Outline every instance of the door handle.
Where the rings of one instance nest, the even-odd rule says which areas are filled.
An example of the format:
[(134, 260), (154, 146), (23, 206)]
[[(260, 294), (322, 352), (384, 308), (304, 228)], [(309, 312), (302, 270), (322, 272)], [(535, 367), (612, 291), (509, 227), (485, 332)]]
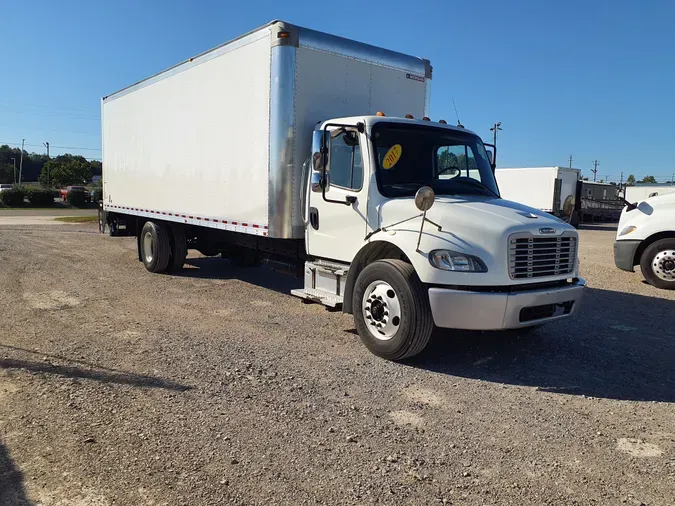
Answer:
[(310, 225), (316, 230), (320, 229), (319, 228), (319, 214), (318, 209), (314, 207), (310, 207), (309, 212), (309, 219)]

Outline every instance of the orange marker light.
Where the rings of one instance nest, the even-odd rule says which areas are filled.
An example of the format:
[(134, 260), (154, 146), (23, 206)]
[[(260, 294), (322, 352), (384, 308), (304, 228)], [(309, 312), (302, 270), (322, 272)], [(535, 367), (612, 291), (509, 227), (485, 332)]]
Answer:
[(414, 119), (414, 116), (410, 114), (406, 114), (405, 117), (407, 119)]
[(290, 35), (290, 33), (286, 31), (281, 31), (283, 32), (278, 32), (278, 38), (288, 38)]
[(379, 110), (376, 114), (376, 116), (384, 117), (385, 116), (384, 112), (380, 111)]
[(430, 121), (430, 118), (425, 116), (421, 119), (425, 121)]
[(447, 121), (443, 119), (442, 119), (438, 121), (440, 122), (438, 123), (443, 124), (447, 124)]

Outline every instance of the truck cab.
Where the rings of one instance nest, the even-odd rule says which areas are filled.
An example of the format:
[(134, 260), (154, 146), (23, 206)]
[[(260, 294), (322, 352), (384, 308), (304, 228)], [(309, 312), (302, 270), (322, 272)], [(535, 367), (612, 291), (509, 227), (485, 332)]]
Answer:
[(387, 117), (383, 113), (373, 116), (341, 118), (323, 122), (314, 132), (311, 158), (305, 164), (306, 185), (301, 204), (306, 226), (305, 246), (308, 258), (305, 267), (305, 287), (293, 294), (330, 305), (341, 303), (345, 312), (354, 314), (356, 326), (365, 344), (376, 354), (395, 359), (405, 358), (425, 345), (434, 326), (458, 329), (493, 330), (526, 328), (569, 316), (577, 309), (585, 282), (578, 276), (577, 233), (573, 227), (547, 213), (501, 199), (494, 175), (494, 165), (480, 137), (466, 129), (423, 119)]
[(652, 197), (638, 203), (630, 203), (623, 209), (618, 226), (614, 249), (615, 264), (618, 268), (633, 273), (635, 265), (640, 265), (643, 276), (649, 283), (658, 288), (667, 289), (675, 289), (675, 227), (672, 220), (675, 215), (675, 193), (670, 193)]

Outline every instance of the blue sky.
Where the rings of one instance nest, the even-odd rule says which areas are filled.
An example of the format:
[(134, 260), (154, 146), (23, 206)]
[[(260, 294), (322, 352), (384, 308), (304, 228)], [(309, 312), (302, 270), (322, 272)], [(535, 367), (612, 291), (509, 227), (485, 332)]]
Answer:
[(186, 0), (53, 1), (49, 0), (3, 0), (0, 50), (4, 63), (0, 78), (0, 143), (18, 143), (25, 137), (28, 151), (43, 151), (42, 142), (75, 149), (52, 148), (52, 153), (73, 152), (100, 159), (100, 98), (114, 91), (276, 18), (432, 60), (433, 70), (431, 117), (455, 121), (452, 98), (456, 101), (462, 123), (486, 139), (491, 138), (490, 125), (501, 120), (503, 128), (498, 141), (500, 166), (567, 165), (570, 153), (576, 166), (589, 176), (593, 159), (599, 160), (598, 178), (654, 175), (667, 181), (675, 171), (673, 151), (675, 126), (675, 0), (569, 0), (561, 2), (534, 0), (344, 2), (310, 2)]

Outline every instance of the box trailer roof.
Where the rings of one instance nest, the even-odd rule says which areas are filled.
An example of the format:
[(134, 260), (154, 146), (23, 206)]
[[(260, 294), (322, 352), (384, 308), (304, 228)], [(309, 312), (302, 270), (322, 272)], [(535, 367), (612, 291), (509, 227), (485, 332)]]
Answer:
[[(336, 53), (369, 63), (410, 72), (410, 78), (432, 79), (432, 67), (429, 60), (405, 54), (345, 38), (291, 24), (280, 20), (274, 20), (260, 27), (184, 61), (104, 97), (102, 101), (109, 101), (168, 77), (216, 57), (220, 54), (245, 44), (260, 32), (272, 28), (276, 29), (279, 45), (294, 45), (298, 47), (307, 47)], [(279, 37), (280, 32), (289, 34)]]

